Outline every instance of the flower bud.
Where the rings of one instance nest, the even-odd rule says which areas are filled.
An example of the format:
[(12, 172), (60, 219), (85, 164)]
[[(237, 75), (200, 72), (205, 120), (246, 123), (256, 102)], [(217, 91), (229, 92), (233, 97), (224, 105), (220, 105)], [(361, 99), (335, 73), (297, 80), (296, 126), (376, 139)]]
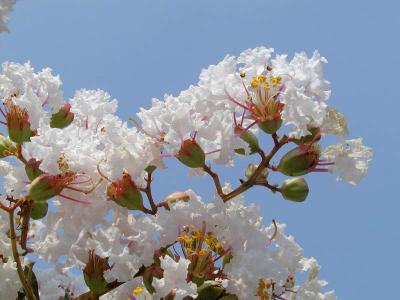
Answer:
[(317, 165), (320, 154), (319, 147), (315, 145), (308, 146), (300, 146), (291, 150), (282, 157), (278, 166), (278, 171), (288, 176), (299, 176), (304, 175), (312, 171)]
[(191, 168), (200, 168), (204, 166), (205, 164), (205, 153), (199, 145), (195, 141), (191, 139), (184, 140), (179, 151), (176, 157), (180, 162), (187, 166)]
[(39, 167), (41, 162), (42, 161), (38, 161), (33, 158), (32, 157), (25, 165), (25, 171), (27, 175), (28, 178), (32, 181), (38, 177), (39, 176), (43, 174), (43, 170), (42, 172)]
[(159, 205), (162, 205), (165, 209), (170, 210), (170, 209), (169, 205), (178, 201), (188, 202), (190, 199), (189, 195), (186, 192), (178, 191), (167, 196)]
[(104, 277), (104, 272), (111, 269), (108, 263), (108, 258), (102, 258), (94, 253), (94, 250), (89, 250), (89, 260), (83, 270), (84, 279), (86, 284), (92, 292), (97, 293), (95, 294), (100, 294), (106, 290), (107, 286), (107, 282)]
[[(248, 179), (252, 176), (257, 169), (259, 165), (257, 164), (249, 164), (246, 170), (245, 175)], [(258, 176), (256, 180), (256, 181), (261, 182), (265, 182), (268, 176), (268, 171), (265, 169), (263, 169), (261, 173)]]
[(304, 178), (293, 178), (285, 180), (281, 187), (281, 193), (284, 199), (297, 202), (301, 202), (305, 200), (308, 196), (309, 190), (307, 183)]
[(277, 119), (267, 120), (258, 123), (259, 128), (263, 130), (265, 133), (270, 134), (276, 133), (278, 131), (282, 124), (282, 119), (280, 118)]
[(62, 180), (58, 180), (58, 178), (61, 178), (61, 175), (56, 175), (54, 176), (46, 174), (42, 174), (31, 182), (28, 192), (29, 198), (33, 200), (33, 201), (44, 202), (57, 195), (60, 194), (63, 189), (63, 184)]
[(214, 281), (206, 281), (202, 286), (198, 288), (198, 298), (196, 299), (203, 299), (214, 300), (219, 299), (220, 296), (224, 293), (224, 289), (218, 282)]
[(52, 114), (50, 122), (50, 127), (54, 128), (58, 128), (61, 129), (66, 127), (71, 124), (74, 119), (74, 114), (70, 111), (71, 107), (70, 103), (65, 103), (57, 113)]
[(107, 195), (115, 202), (119, 205), (126, 208), (130, 210), (143, 210), (144, 206), (143, 205), (143, 199), (141, 193), (131, 178), (130, 174), (124, 173), (122, 179), (119, 179), (109, 185), (107, 189)]
[(26, 141), (29, 141), (32, 135), (31, 126), (29, 122), (29, 116), (27, 110), (21, 108), (16, 105), (11, 101), (7, 101), (7, 102), (3, 104), (7, 107), (7, 113), (6, 117), (9, 136), (12, 141), (16, 143), (21, 144)]
[[(236, 134), (240, 134), (240, 138), (248, 144), (250, 151), (250, 155), (256, 153), (259, 148), (259, 144), (256, 135), (251, 132), (252, 131), (242, 129), (239, 126), (235, 128), (235, 132)], [(237, 154), (245, 155), (245, 149), (241, 148), (239, 148), (234, 150)]]
[(36, 220), (44, 218), (46, 216), (48, 209), (48, 203), (46, 202), (33, 202), (32, 205), (30, 216), (33, 220)]
[(7, 137), (4, 137), (4, 136), (0, 134), (0, 158), (4, 158), (11, 155), (16, 152), (16, 149), (14, 145), (11, 140)]

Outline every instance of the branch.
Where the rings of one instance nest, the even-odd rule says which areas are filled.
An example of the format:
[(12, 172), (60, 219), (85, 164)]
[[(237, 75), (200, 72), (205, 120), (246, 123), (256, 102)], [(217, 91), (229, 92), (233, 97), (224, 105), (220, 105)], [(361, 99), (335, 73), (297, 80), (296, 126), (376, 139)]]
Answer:
[(13, 258), (16, 264), (17, 268), (18, 275), (24, 290), (27, 295), (28, 300), (37, 300), (37, 299), (32, 290), (30, 286), (26, 280), (22, 267), (19, 257), (17, 247), (15, 230), (14, 221), (14, 210), (10, 210), (9, 213), (10, 234), (10, 238), (12, 247)]
[(218, 195), (225, 201), (224, 199), (226, 195), (223, 192), (220, 180), (218, 174), (212, 171), (211, 168), (206, 165), (204, 165), (203, 168), (203, 170), (211, 176), (214, 182)]
[(151, 211), (153, 215), (157, 213), (157, 206), (152, 195), (151, 182), (152, 184), (152, 172), (147, 172), (147, 178), (145, 178), (146, 182), (146, 187), (144, 190), (145, 193), (147, 197), (151, 207)]
[[(276, 142), (275, 141), (275, 145), (268, 155), (264, 157), (258, 167), (252, 175), (247, 181), (245, 181), (238, 187), (234, 190), (227, 194), (223, 197), (223, 201), (226, 202), (244, 192), (256, 184), (257, 179), (262, 172), (269, 164), (274, 155), (279, 151), (279, 149), (287, 143), (291, 141), (291, 139), (284, 135), (281, 139)], [(274, 141), (278, 139), (276, 135), (275, 134), (275, 138), (273, 134), (273, 137)]]

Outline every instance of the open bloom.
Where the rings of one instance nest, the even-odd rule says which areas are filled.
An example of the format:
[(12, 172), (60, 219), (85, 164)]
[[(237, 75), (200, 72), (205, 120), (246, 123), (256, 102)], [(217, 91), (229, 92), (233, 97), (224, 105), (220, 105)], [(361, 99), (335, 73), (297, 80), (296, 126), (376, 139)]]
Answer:
[(347, 140), (342, 144), (328, 146), (321, 154), (334, 163), (328, 169), (337, 176), (337, 180), (343, 180), (353, 185), (357, 185), (367, 173), (368, 169), (368, 163), (372, 158), (373, 152), (371, 148), (363, 145), (362, 138)]

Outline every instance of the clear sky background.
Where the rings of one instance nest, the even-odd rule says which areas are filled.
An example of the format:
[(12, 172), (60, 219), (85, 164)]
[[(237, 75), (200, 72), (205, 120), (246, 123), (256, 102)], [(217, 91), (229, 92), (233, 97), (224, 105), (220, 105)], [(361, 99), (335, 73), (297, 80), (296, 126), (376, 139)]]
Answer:
[[(277, 53), (287, 53), (291, 56), (297, 51), (305, 51), (311, 55), (316, 48), (330, 61), (325, 70), (327, 79), (332, 82), (332, 96), (329, 103), (347, 116), (352, 137), (363, 136), (365, 144), (372, 146), (375, 152), (368, 177), (356, 188), (334, 180), (330, 174), (313, 174), (309, 176), (310, 196), (304, 204), (288, 203), (267, 190), (255, 189), (246, 193), (246, 200), (260, 205), (266, 224), (273, 218), (288, 224), (288, 230), (304, 248), (306, 256), (315, 256), (322, 265), (321, 277), (329, 281), (329, 287), (335, 289), (340, 299), (394, 299), (399, 281), (400, 225), (399, 217), (400, 155), (399, 101), (400, 33), (400, 1), (342, 0), (329, 1), (305, 0), (206, 0), (199, 1), (177, 0), (19, 0), (10, 18), (10, 34), (0, 34), (0, 62), (8, 60), (22, 63), (29, 60), (36, 69), (49, 66), (62, 77), (65, 99), (71, 97), (77, 88), (102, 88), (119, 100), (119, 115), (126, 120), (142, 107), (149, 107), (152, 96), (160, 98), (166, 93), (176, 94), (196, 82), (201, 69), (219, 61), (227, 54), (238, 55), (242, 50), (262, 45), (275, 48)], [(209, 178), (187, 178), (187, 170), (171, 160), (171, 169), (156, 177), (156, 195), (160, 198), (173, 191), (191, 187), (205, 197), (210, 197), (213, 187)], [(240, 161), (236, 169), (222, 170), (224, 180), (237, 184), (247, 161)]]

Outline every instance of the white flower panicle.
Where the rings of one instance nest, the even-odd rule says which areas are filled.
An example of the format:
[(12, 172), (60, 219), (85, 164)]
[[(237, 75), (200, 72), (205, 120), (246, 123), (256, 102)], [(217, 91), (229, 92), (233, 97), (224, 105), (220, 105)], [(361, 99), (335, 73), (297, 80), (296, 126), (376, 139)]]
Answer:
[[(299, 52), (290, 60), (287, 55), (273, 55), (273, 48), (259, 47), (243, 51), (238, 57), (228, 55), (220, 62), (201, 71), (198, 82), (176, 96), (166, 95), (163, 100), (153, 99), (151, 107), (140, 111), (130, 124), (115, 116), (119, 102), (105, 91), (80, 89), (69, 101), (65, 101), (61, 89), (61, 80), (48, 69), (37, 72), (29, 64), (3, 63), (0, 77), (1, 123), (5, 128), (0, 140), (0, 175), (4, 177), (4, 194), (0, 198), (0, 284), (1, 298), (14, 299), (25, 283), (19, 279), (12, 248), (14, 242), (20, 253), (35, 252), (37, 259), (50, 265), (51, 271), (43, 272), (35, 266), (41, 299), (71, 298), (86, 293), (99, 296), (103, 299), (204, 299), (205, 295), (214, 295), (212, 299), (335, 299), (334, 292), (322, 292), (325, 282), (318, 278), (319, 266), (315, 260), (305, 258), (301, 247), (289, 236), (284, 233), (285, 225), (275, 223), (265, 228), (256, 205), (244, 206), (241, 194), (255, 185), (263, 186), (291, 201), (303, 202), (310, 189), (304, 178), (289, 178), (280, 185), (268, 182), (274, 171), (290, 177), (303, 176), (310, 172), (331, 172), (339, 179), (356, 185), (366, 175), (373, 150), (363, 145), (361, 139), (347, 140), (320, 151), (323, 136), (331, 134), (342, 140), (348, 133), (346, 118), (327, 104), (330, 95), (329, 82), (324, 78), (323, 66), (327, 61), (316, 51), (311, 57)], [(154, 172), (164, 170), (166, 159), (175, 159), (191, 169), (192, 174), (210, 175), (216, 191), (214, 199), (206, 204), (193, 191), (175, 192), (160, 202), (153, 198), (152, 187)], [(232, 166), (236, 157), (246, 155), (261, 158), (260, 164), (251, 164), (245, 173), (246, 177), (237, 188), (223, 187), (217, 173), (213, 171), (213, 164)], [(286, 144), (294, 148), (282, 156), (278, 165), (272, 165), (271, 159)], [(15, 239), (9, 239), (8, 214), (18, 223)], [(272, 137), (272, 149), (267, 153), (260, 136)], [(302, 282), (297, 279), (300, 272), (308, 272), (308, 279)], [(4, 4), (0, 9), (0, 20), (4, 20)], [(83, 276), (76, 277), (78, 270), (83, 270)]]

